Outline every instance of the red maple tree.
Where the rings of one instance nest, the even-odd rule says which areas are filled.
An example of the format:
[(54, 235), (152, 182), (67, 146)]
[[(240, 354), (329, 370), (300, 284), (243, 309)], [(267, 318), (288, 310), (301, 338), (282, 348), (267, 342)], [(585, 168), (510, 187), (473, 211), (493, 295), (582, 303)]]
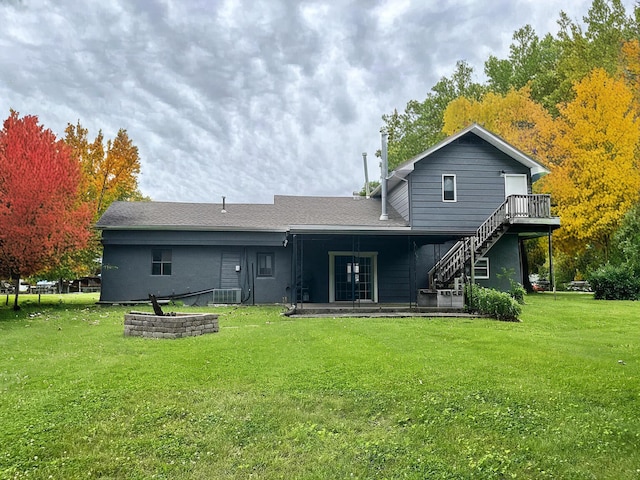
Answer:
[(50, 131), (39, 125), (37, 117), (28, 115), (20, 118), (18, 112), (12, 111), (0, 131), (0, 276), (7, 276), (15, 282), (15, 294), (14, 309), (18, 310), (19, 278), (33, 275), (45, 268), (55, 266), (65, 252), (85, 246), (90, 234), (91, 212), (89, 206), (80, 200), (79, 187), (82, 179), (79, 163), (72, 157), (70, 148)]

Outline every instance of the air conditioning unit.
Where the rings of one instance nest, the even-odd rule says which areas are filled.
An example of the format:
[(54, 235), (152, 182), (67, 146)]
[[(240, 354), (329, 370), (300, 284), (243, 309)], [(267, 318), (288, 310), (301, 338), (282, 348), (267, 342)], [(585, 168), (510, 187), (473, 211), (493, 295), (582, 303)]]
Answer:
[(237, 304), (241, 303), (241, 296), (242, 290), (238, 288), (231, 289), (213, 289), (213, 304)]

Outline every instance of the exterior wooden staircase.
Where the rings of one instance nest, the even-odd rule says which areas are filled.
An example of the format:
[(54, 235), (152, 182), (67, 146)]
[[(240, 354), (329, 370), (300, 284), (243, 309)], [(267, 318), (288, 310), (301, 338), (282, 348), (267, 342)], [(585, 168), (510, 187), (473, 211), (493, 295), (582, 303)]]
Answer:
[(466, 237), (456, 243), (434, 266), (429, 272), (429, 284), (430, 288), (446, 284), (463, 271), (465, 266), (471, 259), (472, 250), (476, 258), (484, 256), (514, 224), (521, 224), (538, 223), (542, 219), (551, 219), (550, 204), (550, 195), (511, 195), (488, 217), (478, 229), (474, 236)]

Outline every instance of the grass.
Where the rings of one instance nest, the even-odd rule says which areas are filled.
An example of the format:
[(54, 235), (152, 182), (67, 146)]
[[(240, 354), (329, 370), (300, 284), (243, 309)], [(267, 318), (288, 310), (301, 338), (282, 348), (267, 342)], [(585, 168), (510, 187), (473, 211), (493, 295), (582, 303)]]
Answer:
[(221, 330), (216, 334), (171, 341), (123, 337), (123, 315), (129, 308), (93, 306), (94, 297), (84, 295), (42, 296), (42, 304), (24, 295), (20, 313), (0, 306), (0, 478), (224, 479), (427, 478), (558, 478), (631, 479), (640, 477), (640, 303), (595, 301), (590, 295), (545, 293), (527, 297), (520, 324), (481, 319), (347, 319), (343, 318), (291, 319), (281, 316), (279, 307), (218, 308)]

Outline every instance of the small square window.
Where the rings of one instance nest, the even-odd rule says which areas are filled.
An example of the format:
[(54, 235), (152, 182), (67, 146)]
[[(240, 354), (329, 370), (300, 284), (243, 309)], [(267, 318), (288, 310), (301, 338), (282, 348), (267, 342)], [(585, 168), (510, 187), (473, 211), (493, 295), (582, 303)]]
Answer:
[(172, 265), (172, 250), (167, 250), (153, 249), (152, 252), (152, 275), (171, 275)]
[(257, 272), (257, 277), (270, 277), (274, 276), (274, 253), (257, 253), (257, 265), (258, 263)]
[(474, 275), (476, 279), (489, 279), (489, 259), (485, 257), (481, 257), (476, 260), (474, 270)]
[(456, 188), (456, 175), (451, 175), (446, 174), (442, 176), (442, 198), (444, 202), (456, 202), (457, 197)]

